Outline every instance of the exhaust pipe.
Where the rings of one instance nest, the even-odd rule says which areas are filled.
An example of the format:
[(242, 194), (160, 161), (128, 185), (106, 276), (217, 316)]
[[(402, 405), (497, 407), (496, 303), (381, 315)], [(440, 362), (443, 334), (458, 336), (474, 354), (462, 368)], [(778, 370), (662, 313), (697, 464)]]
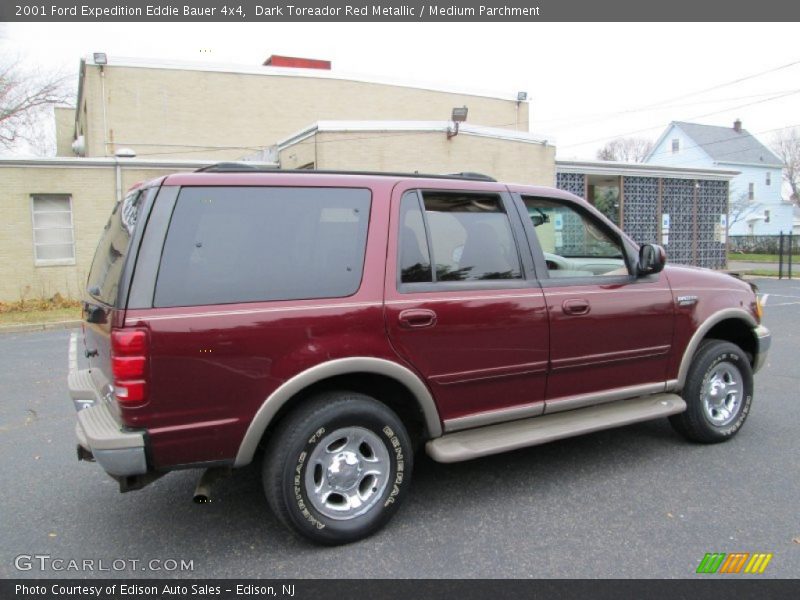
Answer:
[(202, 474), (196, 486), (193, 497), (194, 504), (203, 504), (210, 503), (212, 485), (219, 479), (226, 477), (230, 475), (231, 469), (227, 467), (212, 467), (205, 470)]
[(92, 452), (79, 444), (76, 449), (77, 451), (77, 456), (79, 461), (96, 462)]

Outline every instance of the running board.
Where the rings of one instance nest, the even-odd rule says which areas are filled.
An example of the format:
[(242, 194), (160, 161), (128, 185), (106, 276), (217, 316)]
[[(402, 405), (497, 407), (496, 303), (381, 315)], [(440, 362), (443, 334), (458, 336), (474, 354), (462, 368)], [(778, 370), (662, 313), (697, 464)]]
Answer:
[(686, 410), (686, 403), (679, 395), (667, 393), (652, 395), (584, 408), (451, 433), (427, 442), (426, 451), (436, 461), (446, 463), (462, 461), (530, 446), (542, 444), (556, 440), (680, 413)]

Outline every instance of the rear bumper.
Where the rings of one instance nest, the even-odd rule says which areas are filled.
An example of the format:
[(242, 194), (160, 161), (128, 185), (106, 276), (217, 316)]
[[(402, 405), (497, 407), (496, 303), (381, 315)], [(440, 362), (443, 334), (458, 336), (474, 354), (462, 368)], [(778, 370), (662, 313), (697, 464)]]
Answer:
[(68, 378), (68, 384), (70, 395), (78, 411), (75, 431), (78, 445), (86, 452), (78, 454), (84, 456), (91, 455), (108, 474), (116, 478), (147, 474), (147, 466), (144, 433), (124, 430), (115, 419), (110, 408), (110, 400), (101, 396), (94, 383), (94, 379), (90, 369), (78, 370), (76, 361), (77, 335), (73, 334), (70, 340), (70, 370)]
[(754, 332), (756, 337), (757, 347), (753, 364), (753, 373), (757, 372), (762, 368), (766, 361), (771, 344), (771, 334), (769, 330), (761, 324), (754, 329)]

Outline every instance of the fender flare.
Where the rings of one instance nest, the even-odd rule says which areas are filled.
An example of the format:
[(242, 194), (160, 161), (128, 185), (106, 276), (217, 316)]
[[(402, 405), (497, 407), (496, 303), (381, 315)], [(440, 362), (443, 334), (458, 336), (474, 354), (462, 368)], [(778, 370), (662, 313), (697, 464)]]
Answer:
[(674, 386), (668, 385), (668, 388), (682, 390), (685, 383), (692, 360), (701, 342), (712, 328), (719, 323), (726, 320), (733, 319), (742, 321), (753, 331), (758, 325), (755, 319), (751, 314), (744, 310), (739, 308), (727, 308), (714, 313), (705, 320), (703, 322), (694, 333), (686, 347), (681, 361), (677, 379)]
[(405, 386), (416, 399), (421, 409), (430, 438), (440, 437), (442, 433), (441, 422), (437, 407), (428, 389), (421, 379), (409, 369), (393, 361), (371, 357), (353, 357), (333, 360), (318, 364), (296, 375), (283, 383), (264, 401), (253, 418), (241, 443), (234, 463), (235, 467), (245, 466), (251, 462), (261, 438), (278, 411), (296, 394), (311, 385), (328, 378), (355, 373), (368, 373), (386, 376)]

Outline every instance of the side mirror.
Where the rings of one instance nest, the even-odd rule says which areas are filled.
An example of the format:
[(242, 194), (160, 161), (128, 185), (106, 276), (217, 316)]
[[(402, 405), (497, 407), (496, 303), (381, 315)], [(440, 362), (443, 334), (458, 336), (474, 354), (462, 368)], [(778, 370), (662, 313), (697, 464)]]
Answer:
[(637, 274), (640, 276), (658, 273), (663, 270), (666, 262), (666, 254), (664, 248), (658, 245), (652, 244), (643, 244), (640, 248), (637, 269)]

